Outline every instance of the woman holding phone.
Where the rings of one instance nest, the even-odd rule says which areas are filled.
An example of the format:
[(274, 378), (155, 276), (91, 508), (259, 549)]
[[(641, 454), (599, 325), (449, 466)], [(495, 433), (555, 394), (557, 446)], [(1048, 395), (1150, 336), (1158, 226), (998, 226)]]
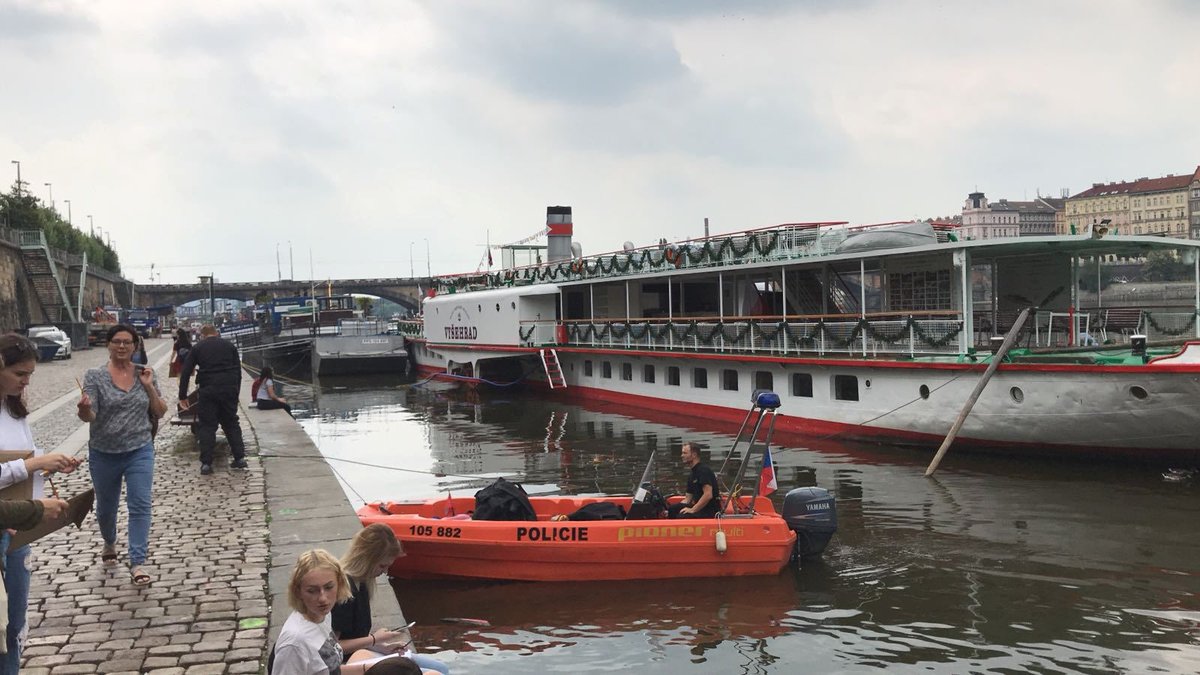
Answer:
[[(383, 628), (372, 631), (371, 600), (377, 577), (385, 572), (397, 558), (404, 555), (401, 545), (390, 528), (382, 523), (373, 523), (356, 533), (341, 563), (349, 581), (352, 597), (336, 605), (332, 612), (332, 627), (345, 655), (360, 649), (366, 649), (383, 654), (402, 652), (410, 647), (411, 639), (408, 635), (408, 629), (412, 624), (393, 630)], [(449, 667), (436, 659), (423, 655), (411, 653), (406, 655), (423, 669), (435, 671), (448, 675)]]

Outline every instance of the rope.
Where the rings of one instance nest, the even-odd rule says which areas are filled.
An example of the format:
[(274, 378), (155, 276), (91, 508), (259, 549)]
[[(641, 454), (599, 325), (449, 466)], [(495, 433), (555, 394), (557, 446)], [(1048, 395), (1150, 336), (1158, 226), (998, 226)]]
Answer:
[(281, 458), (298, 459), (310, 459), (326, 461), (334, 461), (371, 468), (381, 469), (440, 477), (449, 477), (476, 480), (487, 480), (487, 478), (476, 475), (447, 473), (405, 468), (396, 466), (385, 465), (317, 454), (300, 454), (296, 455), (276, 456)]

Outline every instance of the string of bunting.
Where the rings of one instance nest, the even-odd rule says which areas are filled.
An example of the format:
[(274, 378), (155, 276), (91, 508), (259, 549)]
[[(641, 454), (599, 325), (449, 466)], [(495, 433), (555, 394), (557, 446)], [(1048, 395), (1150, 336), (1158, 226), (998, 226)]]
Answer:
[[(853, 324), (842, 322), (827, 323), (823, 319), (810, 323), (796, 324), (780, 321), (699, 322), (695, 321), (629, 324), (625, 322), (570, 324), (567, 331), (572, 342), (587, 343), (610, 338), (623, 339), (627, 336), (638, 342), (648, 335), (652, 340), (659, 341), (669, 336), (681, 343), (692, 340), (707, 347), (715, 345), (722, 339), (730, 345), (737, 345), (753, 330), (757, 331), (762, 340), (769, 343), (781, 339), (784, 334), (799, 347), (815, 345), (822, 336), (832, 345), (844, 348), (859, 340), (864, 333), (872, 340), (892, 345), (912, 338), (924, 346), (939, 348), (947, 346), (962, 333), (963, 322), (954, 322), (946, 332), (940, 335), (934, 335), (913, 318), (909, 316), (903, 323), (884, 329), (862, 318)], [(522, 341), (529, 337), (522, 329)]]
[[(641, 271), (680, 267), (684, 264), (696, 265), (721, 261), (730, 253), (733, 262), (740, 262), (751, 256), (767, 257), (779, 247), (780, 232), (772, 231), (707, 240), (702, 243), (690, 243), (596, 256), (586, 259), (564, 260), (516, 270), (506, 270), (488, 273), (441, 278), (440, 282), (451, 292), (478, 283), (491, 287), (509, 286), (513, 284), (588, 278)], [(507, 245), (519, 245), (545, 235), (548, 229), (534, 235)]]
[(1160, 325), (1149, 311), (1142, 312), (1147, 322), (1153, 329), (1159, 333), (1170, 336), (1178, 336), (1190, 331), (1195, 325), (1197, 318), (1197, 312), (1193, 311), (1185, 325), (1177, 329), (1167, 329)]

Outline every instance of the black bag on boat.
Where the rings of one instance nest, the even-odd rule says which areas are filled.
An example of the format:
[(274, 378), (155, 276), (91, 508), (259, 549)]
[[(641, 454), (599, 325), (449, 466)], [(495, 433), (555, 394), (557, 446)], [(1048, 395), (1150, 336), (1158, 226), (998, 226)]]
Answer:
[(596, 502), (585, 505), (567, 516), (568, 520), (575, 521), (608, 520), (624, 520), (626, 517), (626, 513), (623, 507), (612, 502)]
[(536, 521), (537, 517), (525, 491), (520, 484), (510, 482), (501, 477), (491, 485), (475, 493), (475, 507), (472, 518), (476, 520), (509, 521)]

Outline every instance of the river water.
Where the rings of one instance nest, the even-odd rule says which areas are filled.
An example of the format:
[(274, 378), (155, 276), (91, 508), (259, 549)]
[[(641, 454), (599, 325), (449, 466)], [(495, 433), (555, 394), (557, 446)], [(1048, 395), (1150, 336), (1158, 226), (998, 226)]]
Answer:
[[(922, 477), (930, 454), (906, 449), (791, 436), (775, 438), (779, 507), (787, 489), (816, 484), (836, 492), (840, 529), (822, 559), (768, 578), (686, 579), (686, 561), (680, 561), (678, 581), (546, 583), (393, 583), (422, 651), (443, 655), (457, 673), (608, 672), (720, 673), (983, 672), (1200, 673), (1200, 479), (1165, 481), (1162, 468), (950, 453), (934, 479)], [(677, 461), (681, 441), (695, 439), (708, 447), (709, 463), (719, 467), (736, 431), (699, 420), (651, 418), (629, 408), (572, 405), (513, 392), (469, 393), (440, 386), (343, 379), (287, 388), (301, 422), (342, 479), (352, 502), (471, 494), (501, 475), (521, 481), (530, 493), (628, 493), (656, 449), (655, 481), (665, 493), (682, 492), (685, 470)], [(450, 616), (486, 619), (487, 628), (445, 622)]]

